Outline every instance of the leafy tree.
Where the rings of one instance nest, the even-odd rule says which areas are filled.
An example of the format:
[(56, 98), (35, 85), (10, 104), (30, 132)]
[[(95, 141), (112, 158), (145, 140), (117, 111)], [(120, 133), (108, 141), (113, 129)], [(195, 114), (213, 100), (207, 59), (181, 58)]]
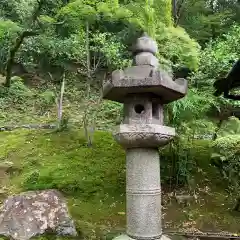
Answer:
[[(33, 74), (43, 74), (49, 71), (59, 79), (65, 69), (84, 75), (86, 75), (86, 26), (89, 25), (90, 63), (92, 64), (101, 62), (96, 69), (96, 66), (91, 66), (92, 69), (98, 70), (103, 69), (107, 71), (117, 67), (122, 67), (129, 63), (128, 47), (142, 31), (147, 31), (158, 41), (160, 48), (159, 55), (161, 62), (171, 68), (171, 58), (177, 56), (180, 64), (185, 64), (192, 68), (196, 68), (199, 49), (197, 45), (182, 29), (176, 29), (172, 26), (171, 17), (171, 1), (127, 1), (123, 2), (113, 1), (93, 1), (77, 0), (69, 2), (59, 1), (41, 1), (41, 9), (37, 10), (37, 1), (28, 5), (26, 1), (22, 1), (17, 4), (15, 0), (10, 1), (4, 1), (2, 8), (3, 17), (12, 21), (22, 29), (20, 36), (29, 28), (37, 30), (38, 35), (34, 37), (28, 37), (21, 43), (14, 56), (15, 62), (24, 66), (25, 72)], [(1, 54), (6, 57), (6, 51)], [(12, 41), (16, 41), (12, 35)], [(4, 39), (1, 43), (5, 44)], [(33, 18), (36, 18), (35, 24)], [(2, 65), (6, 64), (5, 60)]]
[(214, 81), (219, 78), (224, 77), (228, 73), (232, 66), (232, 61), (236, 61), (239, 57), (240, 51), (239, 47), (240, 41), (239, 37), (240, 31), (240, 26), (236, 25), (231, 28), (229, 32), (223, 35), (214, 41), (210, 41), (209, 43), (201, 54), (200, 62), (199, 67), (197, 74), (193, 77), (193, 86), (206, 90), (206, 88), (211, 87)]
[(229, 28), (236, 23), (240, 22), (239, 14), (240, 6), (239, 1), (235, 0), (231, 0), (227, 1), (223, 0), (211, 0), (207, 1), (203, 0), (179, 0), (176, 4), (176, 9), (175, 24), (179, 25), (185, 28), (190, 35), (192, 37), (198, 40), (202, 44), (206, 44), (210, 39), (215, 39), (228, 31)]

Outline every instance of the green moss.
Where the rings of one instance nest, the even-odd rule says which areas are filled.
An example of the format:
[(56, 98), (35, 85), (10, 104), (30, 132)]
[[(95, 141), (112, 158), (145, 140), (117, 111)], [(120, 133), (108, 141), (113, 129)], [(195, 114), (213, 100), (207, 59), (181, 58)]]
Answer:
[(108, 194), (112, 195), (124, 192), (124, 181), (125, 177), (124, 170), (125, 165), (124, 160), (124, 152), (114, 141), (110, 133), (102, 132), (96, 132), (94, 136), (94, 146), (90, 148), (86, 146), (85, 139), (83, 134), (80, 130), (59, 133), (42, 131), (22, 131), (16, 134), (4, 134), (4, 143), (2, 142), (6, 147), (1, 148), (0, 155), (5, 157), (5, 159), (14, 160), (15, 164), (20, 164), (23, 169), (22, 175), (12, 179), (12, 183), (17, 185), (24, 190), (31, 190), (55, 188), (68, 195), (80, 195), (85, 198)]
[(16, 151), (25, 145), (26, 137), (26, 133), (21, 131), (15, 131), (15, 133), (13, 134), (6, 132), (1, 132), (0, 135), (0, 159), (2, 159), (7, 158), (9, 154), (15, 151)]
[[(21, 130), (8, 133), (0, 133), (0, 156), (2, 161), (10, 161), (21, 169), (20, 173), (12, 173), (9, 184), (11, 193), (21, 191), (53, 188), (58, 189), (66, 195), (70, 212), (74, 220), (81, 239), (99, 239), (104, 236), (111, 236), (123, 231), (125, 224), (125, 215), (117, 214), (125, 211), (125, 160), (124, 151), (113, 139), (112, 134), (98, 130), (94, 136), (94, 144), (92, 148), (87, 147), (84, 135), (82, 130), (72, 129), (64, 132), (56, 132), (44, 130), (38, 131)], [(239, 217), (231, 215), (229, 211), (234, 205), (234, 199), (226, 199), (224, 191), (215, 188), (213, 183), (210, 187), (212, 190), (211, 194), (200, 193), (199, 199), (201, 204), (192, 204), (188, 209), (183, 209), (173, 202), (166, 205), (166, 212), (165, 221), (170, 222), (174, 219), (172, 227), (179, 227), (185, 222), (195, 220), (196, 226), (204, 230), (209, 228), (218, 229), (233, 229), (239, 225)], [(209, 142), (205, 140), (184, 141), (180, 145), (180, 150), (175, 145), (166, 147), (161, 153), (162, 157), (162, 166), (167, 165), (163, 170), (162, 180), (166, 179), (169, 174), (167, 167), (172, 165), (173, 157), (178, 157), (178, 167), (187, 160), (187, 167), (201, 168), (206, 172), (190, 171), (197, 183), (197, 188), (204, 188), (209, 182), (214, 183), (213, 179), (217, 176), (209, 165), (211, 152)], [(54, 239), (64, 240), (70, 238), (61, 238), (54, 236), (48, 235), (35, 238), (43, 240)], [(114, 229), (121, 229), (115, 233)], [(211, 222), (211, 226), (206, 223)], [(207, 178), (208, 182), (203, 180)]]
[(194, 140), (189, 143), (190, 154), (191, 156), (196, 162), (199, 167), (205, 167), (209, 164), (211, 155), (211, 150), (210, 145), (211, 141), (209, 140)]
[[(71, 129), (73, 130), (57, 133), (52, 131), (42, 130), (37, 131), (21, 130), (8, 133), (0, 133), (0, 142), (2, 146), (0, 149), (0, 154), (4, 159), (4, 161), (11, 161), (17, 166), (21, 167), (22, 171), (16, 175), (12, 175), (10, 182), (10, 187), (11, 193), (23, 191), (54, 188), (59, 190), (64, 193), (67, 198), (70, 212), (74, 219), (79, 232), (83, 238), (94, 239), (93, 236), (100, 235), (109, 228), (105, 226), (125, 225), (125, 216), (117, 213), (125, 211), (125, 160), (124, 151), (114, 140), (111, 133), (97, 131), (94, 136), (93, 147), (88, 148), (82, 130)], [(52, 239), (52, 236), (43, 236), (36, 239)]]
[(2, 236), (1, 235), (0, 240), (8, 240), (10, 238), (4, 237), (6, 236)]
[(31, 240), (73, 240), (82, 239), (84, 238), (78, 237), (62, 236), (58, 236), (54, 234), (44, 234), (44, 235), (32, 237)]

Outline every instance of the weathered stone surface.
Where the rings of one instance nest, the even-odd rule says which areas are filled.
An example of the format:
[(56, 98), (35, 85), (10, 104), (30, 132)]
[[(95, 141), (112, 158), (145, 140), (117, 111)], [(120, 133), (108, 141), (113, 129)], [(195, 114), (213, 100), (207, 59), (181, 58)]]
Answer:
[(149, 65), (157, 68), (159, 66), (159, 62), (158, 60), (153, 54), (144, 52), (142, 53), (140, 53), (135, 56), (133, 60), (134, 60), (133, 64), (136, 65)]
[[(113, 239), (116, 240), (136, 240), (134, 237), (134, 239), (130, 237), (127, 235), (119, 235), (121, 236), (117, 236), (117, 237)], [(169, 236), (163, 235), (159, 238), (154, 240), (171, 240), (171, 238), (167, 237)], [(143, 237), (142, 239), (144, 239)]]
[[(0, 186), (2, 187), (6, 185), (8, 181), (9, 177), (9, 172), (10, 174), (13, 169), (14, 171), (14, 164), (12, 162), (6, 161), (4, 161), (0, 163)], [(4, 195), (5, 194), (1, 193), (1, 197), (4, 197)]]
[(14, 164), (12, 163), (14, 162), (5, 161), (3, 162), (1, 162), (0, 165), (0, 171), (2, 171), (6, 172), (11, 168), (12, 168)]
[(111, 81), (107, 82), (103, 87), (103, 91), (104, 99), (115, 101), (122, 103), (124, 103), (124, 100), (128, 94), (136, 93), (151, 93), (161, 100), (161, 104), (166, 104), (184, 97), (187, 92), (187, 81), (184, 79), (176, 79), (174, 82), (171, 78), (165, 71), (161, 70), (157, 70), (153, 67), (149, 65), (142, 65), (140, 66), (133, 66), (128, 68), (124, 70), (117, 70), (112, 73)]
[(151, 124), (131, 125), (125, 124), (121, 124), (121, 125), (117, 127), (114, 133), (114, 137), (117, 142), (122, 146), (125, 148), (146, 147), (153, 147), (153, 148), (166, 145), (175, 135), (175, 129), (170, 127), (159, 125)]
[(63, 197), (58, 191), (54, 190), (44, 190), (46, 191), (27, 192), (7, 198), (3, 204), (0, 213), (0, 234), (13, 239), (20, 240), (27, 240), (34, 236), (46, 233), (46, 232), (50, 231), (59, 235), (67, 235), (76, 236), (77, 234), (74, 224), (70, 217), (68, 212), (67, 205)]
[(162, 233), (161, 218), (161, 197), (160, 174), (158, 170), (160, 167), (159, 157), (159, 153), (157, 148), (134, 148), (126, 150), (126, 191), (127, 205), (126, 209), (127, 213), (127, 228), (126, 233), (131, 237), (137, 239), (153, 239), (160, 238)]
[(156, 124), (163, 125), (163, 118), (164, 116), (163, 111), (163, 107), (158, 98), (156, 98), (150, 94), (144, 94), (146, 93), (142, 94), (131, 94), (126, 97), (124, 101), (124, 119), (123, 123), (126, 124)]
[(134, 46), (133, 47), (133, 53), (146, 52), (152, 53), (154, 56), (157, 53), (158, 49), (157, 42), (152, 39), (145, 33), (143, 34), (145, 35), (139, 38), (138, 38)]
[(167, 236), (162, 235), (161, 216), (161, 199), (160, 168), (159, 153), (157, 148), (167, 144), (175, 135), (175, 129), (164, 126), (163, 111), (163, 105), (179, 99), (185, 96), (187, 92), (187, 80), (178, 78), (174, 82), (171, 76), (159, 67), (158, 59), (156, 58), (157, 46), (156, 42), (146, 35), (138, 39), (133, 49), (133, 66), (122, 70), (117, 70), (112, 73), (111, 80), (106, 83), (103, 87), (103, 95), (105, 99), (114, 101), (124, 103), (124, 118), (123, 122), (114, 133), (115, 140), (126, 149), (126, 176), (127, 222), (127, 235), (122, 235), (114, 239), (117, 240), (128, 240), (135, 239), (148, 240), (153, 239), (170, 240)]
[(0, 132), (7, 131), (11, 131), (19, 129), (53, 129), (57, 126), (54, 124), (23, 124), (25, 125), (20, 125), (4, 126), (0, 126)]

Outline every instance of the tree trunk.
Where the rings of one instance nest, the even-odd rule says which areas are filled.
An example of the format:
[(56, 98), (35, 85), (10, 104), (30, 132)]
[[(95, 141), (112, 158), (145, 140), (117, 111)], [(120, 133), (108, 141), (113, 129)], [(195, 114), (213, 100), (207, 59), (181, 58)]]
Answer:
[(174, 22), (175, 25), (177, 18), (177, 0), (172, 0), (172, 15)]
[[(5, 86), (9, 88), (11, 86), (12, 68), (14, 63), (14, 59), (17, 52), (21, 46), (25, 38), (38, 35), (38, 33), (34, 31), (30, 31), (26, 30), (27, 31), (24, 31), (18, 36), (14, 45), (10, 50), (9, 55), (9, 57), (6, 64), (6, 75)], [(39, 16), (44, 3), (44, 0), (37, 0), (38, 5), (32, 14), (32, 16), (30, 19), (29, 25), (29, 29), (33, 29), (34, 25), (34, 24), (37, 20), (38, 16)]]
[[(91, 88), (91, 66), (90, 57), (89, 40), (89, 23), (90, 22), (86, 21), (86, 49), (87, 57), (86, 55), (87, 69), (87, 88), (86, 93), (87, 91), (86, 98), (88, 102), (90, 98)], [(83, 122), (85, 134), (85, 138), (86, 136), (88, 146), (90, 147), (92, 146), (92, 142), (93, 128), (89, 129), (89, 122), (88, 109), (88, 105), (84, 111)]]
[(62, 126), (62, 114), (63, 102), (63, 98), (65, 87), (65, 75), (64, 73), (61, 87), (59, 102), (58, 103), (58, 130), (60, 130)]
[(14, 45), (10, 50), (9, 55), (9, 57), (6, 64), (6, 75), (5, 86), (9, 88), (11, 85), (12, 70), (14, 62), (14, 59), (17, 52), (21, 46), (25, 38), (32, 36), (36, 36), (37, 34), (36, 32), (28, 31), (24, 31), (18, 36)]

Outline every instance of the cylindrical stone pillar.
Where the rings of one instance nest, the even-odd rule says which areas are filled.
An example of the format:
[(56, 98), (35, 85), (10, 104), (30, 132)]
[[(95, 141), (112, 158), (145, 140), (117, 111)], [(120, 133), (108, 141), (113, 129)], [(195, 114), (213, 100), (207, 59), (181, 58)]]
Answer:
[(127, 212), (127, 233), (131, 238), (138, 239), (160, 239), (162, 234), (161, 223), (161, 197), (160, 174), (160, 169), (159, 154), (157, 149), (145, 148), (133, 148), (126, 151), (126, 184)]

